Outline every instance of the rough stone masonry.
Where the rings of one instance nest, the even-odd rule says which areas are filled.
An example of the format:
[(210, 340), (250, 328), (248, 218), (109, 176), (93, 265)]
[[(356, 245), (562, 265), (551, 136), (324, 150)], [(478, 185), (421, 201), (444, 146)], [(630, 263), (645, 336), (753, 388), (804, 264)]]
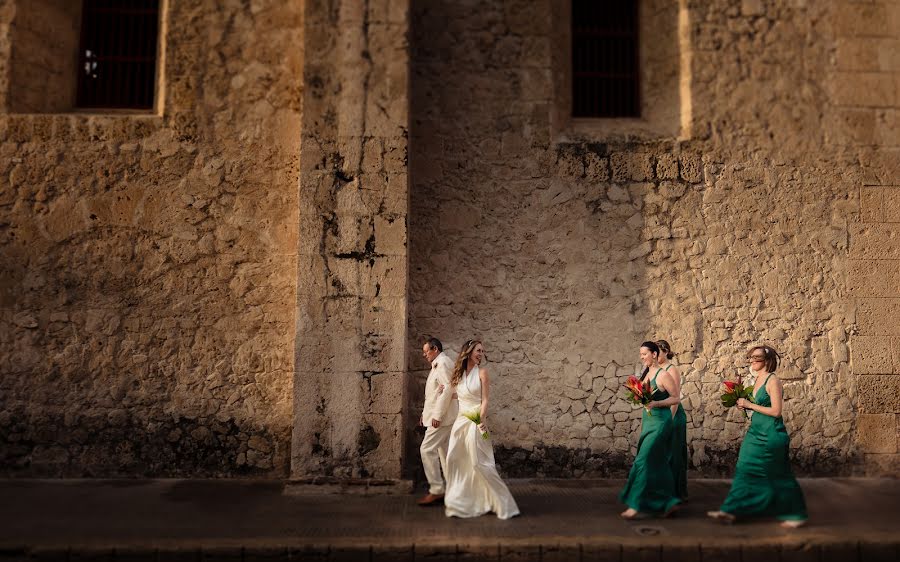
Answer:
[(417, 470), (416, 422), (424, 377), (419, 336), (437, 334), (455, 350), (466, 337), (483, 337), (494, 372), (492, 432), (502, 473), (516, 476), (605, 476), (625, 473), (636, 445), (639, 415), (621, 401), (620, 383), (633, 369), (640, 340), (669, 339), (683, 373), (692, 469), (703, 475), (729, 475), (746, 423), (718, 404), (720, 382), (740, 371), (743, 352), (750, 343), (769, 342), (782, 352), (788, 426), (797, 468), (805, 474), (897, 474), (900, 412), (900, 126), (900, 4), (894, 0), (783, 3), (772, 0), (648, 0), (641, 2), (642, 120), (572, 120), (568, 115), (566, 3), (547, 0), (314, 1), (226, 0), (162, 3), (157, 109), (145, 114), (76, 111), (71, 107), (41, 106), (37, 78), (65, 89), (65, 78), (41, 45), (77, 26), (58, 0), (0, 0), (0, 472), (9, 476), (220, 476), (405, 478)]

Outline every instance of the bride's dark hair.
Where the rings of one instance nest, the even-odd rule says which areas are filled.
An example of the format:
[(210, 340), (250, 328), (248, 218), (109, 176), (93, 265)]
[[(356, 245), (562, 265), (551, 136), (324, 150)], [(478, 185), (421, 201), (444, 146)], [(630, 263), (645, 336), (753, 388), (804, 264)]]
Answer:
[(467, 340), (463, 345), (461, 350), (456, 360), (450, 384), (455, 387), (461, 381), (463, 376), (468, 370), (468, 360), (470, 355), (477, 345), (483, 343), (479, 340)]
[[(640, 347), (648, 349), (658, 357), (660, 352), (660, 348), (655, 342), (649, 341), (644, 341)], [(642, 382), (649, 371), (650, 367), (648, 365), (643, 371), (641, 377)]]

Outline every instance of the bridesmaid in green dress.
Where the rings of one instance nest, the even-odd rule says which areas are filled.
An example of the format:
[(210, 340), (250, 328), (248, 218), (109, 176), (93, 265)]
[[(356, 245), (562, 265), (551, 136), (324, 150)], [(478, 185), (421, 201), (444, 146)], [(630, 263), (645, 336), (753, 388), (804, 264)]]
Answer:
[(642, 382), (649, 381), (653, 391), (652, 399), (643, 411), (641, 432), (635, 459), (625, 486), (618, 497), (628, 508), (620, 514), (622, 518), (633, 519), (651, 515), (669, 516), (676, 510), (680, 502), (676, 492), (674, 477), (670, 467), (672, 451), (673, 425), (671, 407), (680, 403), (680, 389), (678, 380), (658, 366), (660, 350), (655, 342), (644, 342), (640, 349), (641, 361), (645, 367), (642, 376)]
[(795, 528), (804, 525), (808, 517), (803, 493), (791, 469), (789, 457), (789, 438), (782, 418), (783, 400), (782, 383), (774, 376), (778, 365), (778, 353), (769, 346), (756, 346), (748, 353), (752, 371), (756, 376), (754, 387), (754, 403), (744, 399), (739, 399), (736, 406), (753, 411), (751, 423), (740, 449), (735, 475), (730, 491), (719, 511), (708, 512), (708, 516), (731, 523), (738, 517), (774, 517), (782, 521), (782, 527)]
[[(680, 401), (677, 405), (671, 407), (673, 418), (673, 444), (671, 462), (671, 467), (675, 481), (676, 493), (681, 501), (685, 502), (688, 496), (687, 487), (688, 454), (687, 441), (687, 419), (685, 411)], [(676, 379), (681, 387), (681, 373), (670, 361), (675, 355), (671, 350), (670, 344), (665, 340), (658, 340), (656, 344), (660, 347), (659, 366)]]

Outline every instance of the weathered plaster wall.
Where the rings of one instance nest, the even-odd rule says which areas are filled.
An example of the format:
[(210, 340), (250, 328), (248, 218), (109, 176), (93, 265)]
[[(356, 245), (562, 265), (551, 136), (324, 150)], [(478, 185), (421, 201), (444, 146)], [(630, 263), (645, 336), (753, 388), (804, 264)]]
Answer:
[(308, 2), (303, 130), (300, 179), (300, 244), (299, 251), (294, 426), (291, 470), (293, 477), (398, 478), (402, 467), (407, 307), (408, 2), (401, 0), (373, 0), (357, 2), (339, 0), (331, 3)]
[[(297, 240), (298, 162), (300, 137), (303, 51), (302, 3), (265, 0), (172, 2), (166, 15), (165, 105), (160, 115), (0, 114), (0, 238), (3, 250), (0, 296), (0, 468), (5, 475), (94, 476), (160, 476), (287, 475), (291, 424)], [(0, 1), (0, 100), (18, 85), (8, 74), (15, 0)]]
[[(411, 134), (410, 339), (426, 333), (439, 335), (455, 347), (468, 336), (482, 336), (495, 371), (492, 423), (500, 465), (508, 475), (573, 476), (624, 473), (638, 437), (639, 413), (622, 402), (620, 384), (633, 371), (640, 340), (665, 337), (674, 345), (684, 375), (692, 467), (706, 474), (729, 474), (746, 424), (739, 412), (725, 412), (718, 402), (721, 380), (747, 370), (741, 359), (747, 346), (761, 341), (773, 344), (783, 352), (787, 423), (798, 468), (807, 473), (886, 472), (885, 464), (868, 456), (857, 424), (878, 424), (889, 443), (897, 440), (893, 412), (877, 420), (859, 416), (858, 383), (851, 369), (848, 342), (864, 317), (849, 293), (851, 244), (869, 247), (859, 236), (860, 188), (868, 177), (872, 150), (861, 152), (840, 115), (841, 90), (836, 88), (834, 59), (842, 25), (867, 5), (852, 3), (794, 3), (725, 0), (679, 2), (679, 90), (684, 99), (678, 138), (603, 131), (602, 123), (588, 130), (553, 132), (550, 121), (555, 105), (551, 46), (554, 40), (548, 2), (425, 2), (413, 4)], [(877, 7), (888, 21), (896, 21), (897, 3)], [(869, 95), (861, 86), (845, 85), (852, 100)], [(877, 226), (886, 247), (894, 245), (889, 226)], [(883, 158), (881, 183), (897, 182)], [(410, 353), (410, 367), (419, 368), (422, 359)], [(892, 112), (871, 114), (889, 122)], [(878, 139), (879, 156), (890, 142)]]

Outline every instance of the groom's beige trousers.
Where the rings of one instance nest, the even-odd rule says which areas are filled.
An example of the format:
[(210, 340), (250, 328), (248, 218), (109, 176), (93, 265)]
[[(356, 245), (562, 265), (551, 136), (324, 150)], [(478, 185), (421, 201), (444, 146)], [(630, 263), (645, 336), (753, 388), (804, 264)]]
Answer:
[(445, 492), (444, 478), (441, 471), (446, 475), (446, 458), (451, 430), (458, 415), (458, 404), (457, 400), (452, 400), (449, 405), (443, 422), (439, 428), (428, 427), (420, 447), (420, 454), (426, 477), (429, 484), (429, 494), (442, 496)]

